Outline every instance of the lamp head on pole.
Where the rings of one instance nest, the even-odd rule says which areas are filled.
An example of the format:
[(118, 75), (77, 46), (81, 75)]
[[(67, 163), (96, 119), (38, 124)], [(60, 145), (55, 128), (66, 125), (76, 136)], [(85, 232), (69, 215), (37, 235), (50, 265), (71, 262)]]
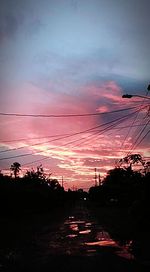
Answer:
[(121, 98), (132, 98), (133, 95), (125, 94), (121, 96), (123, 97)]

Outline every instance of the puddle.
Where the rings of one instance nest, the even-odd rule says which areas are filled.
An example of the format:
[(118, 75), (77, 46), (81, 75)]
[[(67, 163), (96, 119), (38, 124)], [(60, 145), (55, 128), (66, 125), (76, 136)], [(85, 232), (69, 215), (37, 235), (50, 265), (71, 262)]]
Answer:
[[(111, 238), (108, 232), (104, 231), (100, 231), (102, 232), (97, 233), (96, 239), (97, 237), (98, 241), (86, 242), (85, 244), (86, 246), (97, 247), (114, 247), (115, 249), (115, 254), (118, 256), (128, 259), (134, 259), (134, 256), (130, 253), (129, 249), (130, 243), (128, 243), (124, 246), (120, 246), (119, 243), (118, 243), (112, 239)], [(99, 250), (93, 249), (97, 252)]]
[(70, 234), (65, 237), (71, 238), (74, 238), (78, 236), (77, 234)]
[(91, 233), (91, 230), (90, 229), (86, 229), (88, 230), (79, 231), (79, 234), (87, 234)]
[(78, 231), (79, 230), (78, 225), (79, 224), (70, 224), (69, 226), (72, 231)]
[(66, 225), (75, 224), (85, 224), (85, 221), (80, 220), (74, 221), (67, 220), (63, 223)]
[(89, 218), (86, 220), (82, 220), (80, 215), (77, 217), (72, 215), (65, 220), (63, 224), (59, 230), (56, 236), (51, 237), (52, 241), (51, 242), (51, 248), (52, 252), (60, 254), (64, 254), (75, 255), (77, 254), (87, 256), (95, 256), (101, 253), (104, 248), (114, 248), (115, 255), (128, 259), (133, 259), (133, 255), (130, 252), (129, 246), (131, 242), (125, 245), (120, 245), (118, 241), (112, 239), (112, 238), (107, 231), (103, 229), (103, 226), (94, 221), (90, 222)]
[(88, 222), (86, 224), (85, 222), (85, 227), (89, 227), (92, 226), (92, 223)]
[(128, 259), (134, 259), (134, 257), (131, 253), (123, 251), (116, 251), (116, 254), (121, 257)]
[(96, 234), (96, 239), (99, 240), (104, 240), (108, 241), (112, 240), (110, 237), (109, 233), (103, 230), (99, 232)]
[(109, 246), (116, 246), (116, 242), (112, 240), (107, 241), (109, 240), (105, 240), (101, 241), (90, 242), (84, 243), (88, 246), (106, 246), (104, 247)]

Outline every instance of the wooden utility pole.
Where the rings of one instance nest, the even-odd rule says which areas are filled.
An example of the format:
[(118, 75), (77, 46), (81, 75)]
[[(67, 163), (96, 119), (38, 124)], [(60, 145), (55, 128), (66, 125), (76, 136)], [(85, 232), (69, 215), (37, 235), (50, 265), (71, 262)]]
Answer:
[(97, 186), (97, 169), (95, 167), (95, 186)]
[(98, 177), (99, 181), (99, 187), (101, 185), (101, 181), (100, 172)]

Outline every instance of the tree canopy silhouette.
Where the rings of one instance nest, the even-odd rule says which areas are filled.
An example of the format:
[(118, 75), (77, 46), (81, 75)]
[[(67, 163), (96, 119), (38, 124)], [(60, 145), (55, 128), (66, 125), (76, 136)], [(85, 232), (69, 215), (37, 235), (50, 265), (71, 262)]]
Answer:
[(129, 167), (132, 171), (132, 167), (135, 163), (136, 164), (142, 163), (141, 164), (143, 167), (145, 163), (141, 155), (139, 154), (130, 154), (128, 155), (123, 158), (119, 160), (119, 164), (121, 165), (126, 164), (128, 169)]

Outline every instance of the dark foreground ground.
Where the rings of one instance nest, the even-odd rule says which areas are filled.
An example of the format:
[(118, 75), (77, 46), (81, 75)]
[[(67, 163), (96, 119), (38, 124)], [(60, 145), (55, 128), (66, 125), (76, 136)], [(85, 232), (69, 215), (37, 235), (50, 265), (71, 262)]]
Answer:
[[(101, 208), (92, 206), (86, 201), (80, 201), (72, 207), (57, 209), (50, 213), (29, 215), (22, 217), (10, 218), (1, 218), (0, 245), (0, 271), (14, 272), (41, 271), (41, 272), (52, 271), (99, 271), (103, 272), (108, 271), (125, 272), (129, 271), (136, 272), (150, 271), (149, 264), (144, 263), (140, 260), (136, 259), (129, 249), (130, 237), (128, 230), (126, 236), (120, 229), (121, 224), (125, 224), (123, 230), (125, 230), (126, 219), (122, 212), (120, 215), (121, 217), (120, 223), (117, 220), (119, 211), (115, 208)], [(126, 241), (123, 241), (124, 237)]]

